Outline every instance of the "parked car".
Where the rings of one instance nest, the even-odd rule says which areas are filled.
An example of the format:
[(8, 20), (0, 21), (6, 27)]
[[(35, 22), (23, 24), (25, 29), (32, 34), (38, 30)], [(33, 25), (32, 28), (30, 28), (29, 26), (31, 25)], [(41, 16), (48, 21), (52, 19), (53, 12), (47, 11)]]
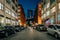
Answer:
[(47, 33), (55, 36), (55, 38), (60, 38), (60, 25), (56, 25), (58, 24), (54, 25), (49, 25), (47, 29)]
[(15, 29), (17, 32), (21, 31), (21, 28), (18, 24), (16, 27), (15, 25)]
[(0, 27), (0, 38), (1, 36), (4, 37), (2, 36), (8, 37), (10, 35), (15, 33), (15, 31), (13, 27), (11, 26), (3, 26), (5, 27)]
[(5, 36), (3, 35), (8, 36), (5, 34), (7, 34), (5, 30), (5, 27), (0, 26), (0, 37)]
[(48, 29), (43, 25), (37, 25), (36, 28), (38, 31), (46, 31)]

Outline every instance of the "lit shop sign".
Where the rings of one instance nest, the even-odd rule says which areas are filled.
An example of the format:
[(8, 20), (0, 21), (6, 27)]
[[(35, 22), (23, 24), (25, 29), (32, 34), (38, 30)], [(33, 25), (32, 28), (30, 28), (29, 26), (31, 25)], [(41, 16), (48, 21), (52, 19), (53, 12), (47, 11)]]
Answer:
[(51, 13), (55, 12), (56, 11), (56, 7), (54, 7), (51, 9)]

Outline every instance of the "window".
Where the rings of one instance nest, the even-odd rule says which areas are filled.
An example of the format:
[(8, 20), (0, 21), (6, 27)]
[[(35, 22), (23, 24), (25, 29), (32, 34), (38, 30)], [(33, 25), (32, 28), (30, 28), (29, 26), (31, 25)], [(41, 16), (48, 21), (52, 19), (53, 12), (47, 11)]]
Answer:
[(58, 5), (60, 10), (60, 3)]
[(15, 8), (16, 7), (12, 6), (12, 9), (15, 10)]
[(11, 14), (11, 11), (9, 9), (9, 14)]
[(5, 12), (9, 14), (11, 14), (11, 11), (7, 8), (5, 8)]
[(12, 13), (12, 16), (15, 17), (14, 13)]
[(49, 20), (51, 20), (51, 24), (55, 23), (54, 22), (54, 18), (53, 17)]
[(4, 10), (3, 9), (3, 5), (4, 4), (0, 3), (0, 9)]
[(48, 9), (50, 7), (50, 3), (48, 3), (47, 6)]
[(49, 17), (50, 11), (45, 12), (47, 13), (47, 17), (48, 15)]
[(5, 12), (8, 13), (9, 13), (9, 12), (8, 8), (5, 8)]
[(10, 0), (6, 0), (6, 3), (10, 5), (11, 1), (10, 3)]
[(43, 10), (41, 12), (43, 15)]
[(6, 19), (6, 23), (10, 23), (10, 20), (8, 19)]
[(50, 25), (49, 28), (54, 29), (55, 29), (55, 26), (54, 25)]
[(52, 28), (53, 25), (50, 25), (49, 28)]
[(46, 11), (46, 7), (44, 7), (44, 11)]
[(44, 19), (46, 16), (46, 14), (44, 14)]
[(60, 20), (60, 14), (58, 14), (58, 20)]
[(53, 4), (55, 1), (56, 0), (50, 0), (50, 4)]
[(51, 9), (51, 13), (55, 12), (56, 11), (56, 7), (54, 7)]
[(43, 19), (43, 15), (41, 18)]

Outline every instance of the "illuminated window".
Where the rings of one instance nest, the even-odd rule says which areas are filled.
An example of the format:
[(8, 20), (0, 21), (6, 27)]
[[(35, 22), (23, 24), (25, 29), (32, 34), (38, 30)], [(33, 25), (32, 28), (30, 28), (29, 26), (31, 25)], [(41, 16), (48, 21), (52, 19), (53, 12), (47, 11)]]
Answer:
[(46, 7), (44, 7), (44, 11), (46, 11)]
[(8, 8), (5, 8), (5, 12), (8, 13), (9, 13), (9, 12)]
[(60, 14), (58, 14), (58, 20), (60, 20)]
[(5, 12), (9, 14), (11, 14), (11, 11), (7, 8), (5, 8)]
[(43, 15), (41, 18), (43, 19)]
[(15, 17), (15, 15), (16, 14), (12, 13), (12, 16)]
[(54, 24), (54, 18), (53, 17), (49, 20), (51, 20), (51, 24)]
[(0, 9), (4, 10), (3, 9), (3, 4), (0, 3)]
[(6, 23), (10, 23), (10, 19), (6, 19)]
[(60, 10), (60, 3), (58, 5)]
[(50, 12), (51, 11), (47, 11), (46, 13), (48, 17), (50, 13)]
[(18, 9), (18, 12), (21, 12), (21, 9)]
[(43, 10), (41, 12), (43, 15)]
[(9, 9), (9, 14), (11, 14), (11, 11)]
[(50, 7), (50, 3), (48, 3), (47, 6), (48, 9)]
[(56, 11), (56, 7), (54, 7), (51, 9), (51, 13), (55, 12)]
[(46, 16), (46, 14), (44, 14), (44, 19)]

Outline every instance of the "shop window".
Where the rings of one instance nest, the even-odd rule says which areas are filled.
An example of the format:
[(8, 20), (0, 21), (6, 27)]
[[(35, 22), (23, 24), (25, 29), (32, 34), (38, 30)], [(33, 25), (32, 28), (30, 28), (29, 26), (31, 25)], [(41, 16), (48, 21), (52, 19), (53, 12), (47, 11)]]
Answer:
[(8, 19), (6, 19), (6, 23), (10, 23), (10, 20)]
[(3, 9), (3, 5), (4, 4), (0, 3), (0, 9), (4, 10)]
[(56, 11), (56, 7), (54, 7), (51, 9), (51, 13), (55, 12)]
[(58, 5), (60, 10), (60, 3)]
[(48, 9), (50, 7), (50, 3), (48, 3), (47, 6)]
[(54, 18), (53, 17), (49, 20), (51, 20), (51, 24), (54, 24)]
[(60, 14), (58, 14), (58, 20), (60, 20)]

